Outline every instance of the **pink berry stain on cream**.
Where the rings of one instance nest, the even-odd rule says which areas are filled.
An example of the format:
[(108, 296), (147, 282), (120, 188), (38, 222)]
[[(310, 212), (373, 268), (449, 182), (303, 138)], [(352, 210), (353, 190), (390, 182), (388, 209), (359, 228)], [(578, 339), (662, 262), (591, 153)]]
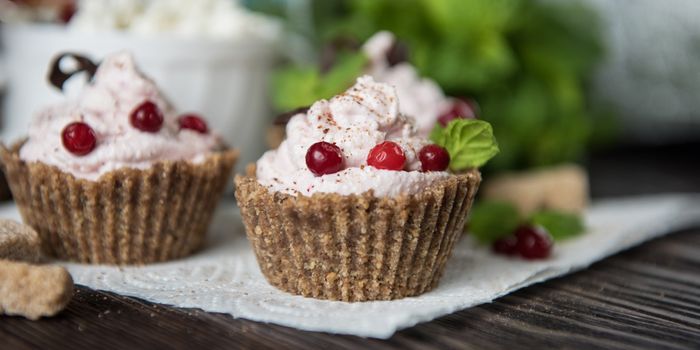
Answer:
[[(377, 82), (371, 77), (365, 76), (359, 78), (353, 87), (329, 100), (319, 100), (305, 113), (299, 113), (292, 117), (286, 127), (287, 137), (277, 149), (268, 151), (256, 163), (256, 174), (258, 182), (271, 190), (296, 195), (310, 196), (315, 193), (360, 194), (371, 190), (375, 196), (380, 197), (419, 193), (439, 179), (451, 175), (445, 171), (423, 172), (418, 153), (425, 146), (432, 143), (416, 131), (413, 119), (400, 113), (398, 96), (393, 86)], [(306, 156), (311, 146), (319, 142), (325, 142), (336, 146), (343, 156), (343, 168), (335, 173), (316, 175), (307, 165)], [(405, 158), (404, 165), (400, 171), (376, 168), (367, 162), (371, 149), (387, 140), (399, 146)]]
[[(177, 113), (152, 81), (139, 72), (131, 55), (125, 51), (106, 57), (99, 66), (92, 82), (88, 83), (80, 95), (75, 99), (45, 108), (36, 114), (29, 128), (29, 137), (20, 150), (20, 158), (26, 162), (40, 161), (52, 165), (81, 179), (96, 180), (103, 174), (123, 167), (145, 169), (158, 161), (173, 160), (186, 160), (196, 163), (201, 162), (221, 145), (219, 136), (212, 133), (203, 133), (196, 129), (182, 126)], [(87, 126), (93, 133), (70, 129), (74, 123)], [(95, 138), (91, 146), (90, 134)]]

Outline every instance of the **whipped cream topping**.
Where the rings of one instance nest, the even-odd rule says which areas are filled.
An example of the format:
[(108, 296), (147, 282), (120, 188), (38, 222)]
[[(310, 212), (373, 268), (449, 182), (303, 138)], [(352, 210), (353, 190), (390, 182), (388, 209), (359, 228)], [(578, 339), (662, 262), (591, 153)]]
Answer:
[[(101, 63), (92, 81), (77, 99), (47, 108), (38, 112), (30, 125), (28, 139), (20, 150), (20, 158), (27, 162), (40, 162), (55, 166), (79, 178), (95, 180), (105, 173), (124, 167), (143, 169), (150, 167), (154, 162), (166, 160), (189, 160), (193, 162), (201, 162), (214, 150), (220, 147), (220, 139), (215, 133), (202, 134), (189, 129), (180, 129), (175, 110), (162, 95), (155, 84), (138, 71), (130, 54), (123, 52), (108, 57)], [(86, 123), (95, 131), (97, 142), (95, 149), (87, 155), (79, 156), (70, 153), (62, 144), (62, 131), (68, 124), (79, 121)], [(163, 113), (164, 120), (162, 128), (156, 133), (143, 132), (130, 125), (130, 115), (133, 109), (147, 100), (155, 103)]]
[[(307, 113), (300, 113), (291, 118), (286, 128), (287, 137), (277, 149), (266, 152), (257, 163), (257, 178), (260, 183), (274, 191), (310, 196), (315, 193), (359, 194), (372, 190), (376, 197), (395, 196), (417, 193), (439, 179), (450, 175), (446, 172), (421, 172), (418, 154), (421, 148), (430, 142), (416, 133), (412, 119), (400, 114), (399, 101), (396, 91), (391, 85), (375, 82), (372, 77), (365, 76), (358, 79), (356, 84), (347, 91), (328, 100), (321, 100), (313, 104)], [(337, 173), (317, 177), (307, 167), (305, 159), (306, 152), (311, 145), (321, 141), (332, 143), (339, 147), (344, 155), (345, 169)], [(395, 142), (402, 147), (406, 158), (406, 171), (381, 170), (367, 165), (366, 159), (369, 152), (374, 146), (386, 140)]]
[(146, 36), (156, 35), (165, 33), (179, 37), (194, 38), (212, 38), (230, 40), (248, 40), (253, 39), (275, 41), (281, 33), (280, 23), (272, 18), (251, 12), (240, 5), (238, 1), (228, 0), (81, 0), (76, 13), (69, 23), (69, 29), (84, 32), (94, 32), (118, 30)]
[(427, 137), (435, 125), (439, 116), (450, 108), (451, 100), (445, 96), (443, 92), (436, 82), (430, 79), (421, 77), (414, 66), (406, 62), (391, 66), (387, 60), (387, 54), (397, 39), (391, 32), (383, 31), (375, 34), (363, 45), (363, 52), (369, 57), (370, 63), (367, 73), (371, 75), (378, 81), (393, 85), (401, 102), (401, 113), (414, 118), (417, 130), (420, 135)]

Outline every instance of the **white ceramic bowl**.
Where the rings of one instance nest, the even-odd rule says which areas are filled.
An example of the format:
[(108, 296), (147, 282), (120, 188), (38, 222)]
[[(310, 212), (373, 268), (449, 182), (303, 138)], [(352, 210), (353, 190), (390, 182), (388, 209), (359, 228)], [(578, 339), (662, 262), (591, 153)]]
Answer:
[[(258, 158), (264, 150), (264, 131), (270, 120), (268, 97), (268, 87), (269, 73), (278, 53), (273, 42), (263, 43), (250, 40), (246, 42), (234, 42), (167, 37), (147, 38), (116, 32), (92, 34), (69, 31), (63, 27), (50, 25), (10, 25), (3, 28), (4, 60), (7, 87), (3, 113), (2, 138), (7, 143), (26, 135), (30, 120), (36, 110), (48, 104), (63, 99), (62, 94), (48, 83), (46, 77), (51, 59), (57, 54), (64, 52), (82, 53), (98, 62), (107, 54), (123, 50), (132, 51), (142, 72), (154, 79), (178, 110), (185, 112), (196, 112), (206, 117), (212, 129), (217, 130), (229, 144), (240, 149), (242, 153), (239, 165), (244, 165)], [(66, 95), (72, 95), (85, 84), (84, 77), (76, 76), (67, 83)]]

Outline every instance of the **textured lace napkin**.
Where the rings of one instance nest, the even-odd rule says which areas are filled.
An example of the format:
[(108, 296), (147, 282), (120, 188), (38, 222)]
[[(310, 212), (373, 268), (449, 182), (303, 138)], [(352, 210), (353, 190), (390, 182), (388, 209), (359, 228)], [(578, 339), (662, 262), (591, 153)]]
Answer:
[[(200, 308), (206, 311), (228, 313), (234, 317), (279, 324), (300, 329), (381, 338), (390, 337), (395, 331), (463, 309), (487, 302), (520, 288), (583, 268), (598, 260), (644, 241), (686, 226), (700, 223), (700, 197), (684, 195), (665, 195), (595, 202), (586, 215), (588, 233), (557, 245), (550, 259), (540, 262), (530, 262), (493, 255), (489, 250), (478, 246), (467, 235), (457, 244), (444, 276), (436, 290), (421, 296), (394, 301), (355, 303), (323, 301), (289, 295), (277, 290), (266, 283), (258, 268), (253, 254), (246, 240), (243, 227), (234, 204), (226, 201), (220, 207), (211, 230), (207, 247), (194, 256), (182, 260), (143, 267), (122, 267), (94, 266), (66, 263), (76, 283), (93, 288), (141, 298), (153, 302), (188, 308)], [(20, 219), (15, 205), (0, 206), (0, 217)]]

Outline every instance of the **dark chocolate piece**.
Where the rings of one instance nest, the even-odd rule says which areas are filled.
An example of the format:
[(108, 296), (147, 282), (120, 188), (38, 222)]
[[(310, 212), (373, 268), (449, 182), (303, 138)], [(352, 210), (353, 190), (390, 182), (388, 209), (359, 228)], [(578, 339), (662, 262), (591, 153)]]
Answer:
[(407, 45), (403, 42), (398, 40), (394, 40), (394, 41), (388, 52), (386, 54), (386, 58), (389, 66), (394, 66), (400, 63), (407, 62), (409, 59), (409, 50)]
[[(81, 72), (86, 72), (90, 81), (96, 72), (98, 65), (96, 64), (86, 57), (75, 53), (64, 53), (55, 57), (51, 64), (48, 78), (52, 85), (62, 91), (64, 83), (74, 75)], [(61, 71), (60, 62), (66, 57), (70, 57), (76, 61), (78, 66), (75, 70), (68, 72)]]

